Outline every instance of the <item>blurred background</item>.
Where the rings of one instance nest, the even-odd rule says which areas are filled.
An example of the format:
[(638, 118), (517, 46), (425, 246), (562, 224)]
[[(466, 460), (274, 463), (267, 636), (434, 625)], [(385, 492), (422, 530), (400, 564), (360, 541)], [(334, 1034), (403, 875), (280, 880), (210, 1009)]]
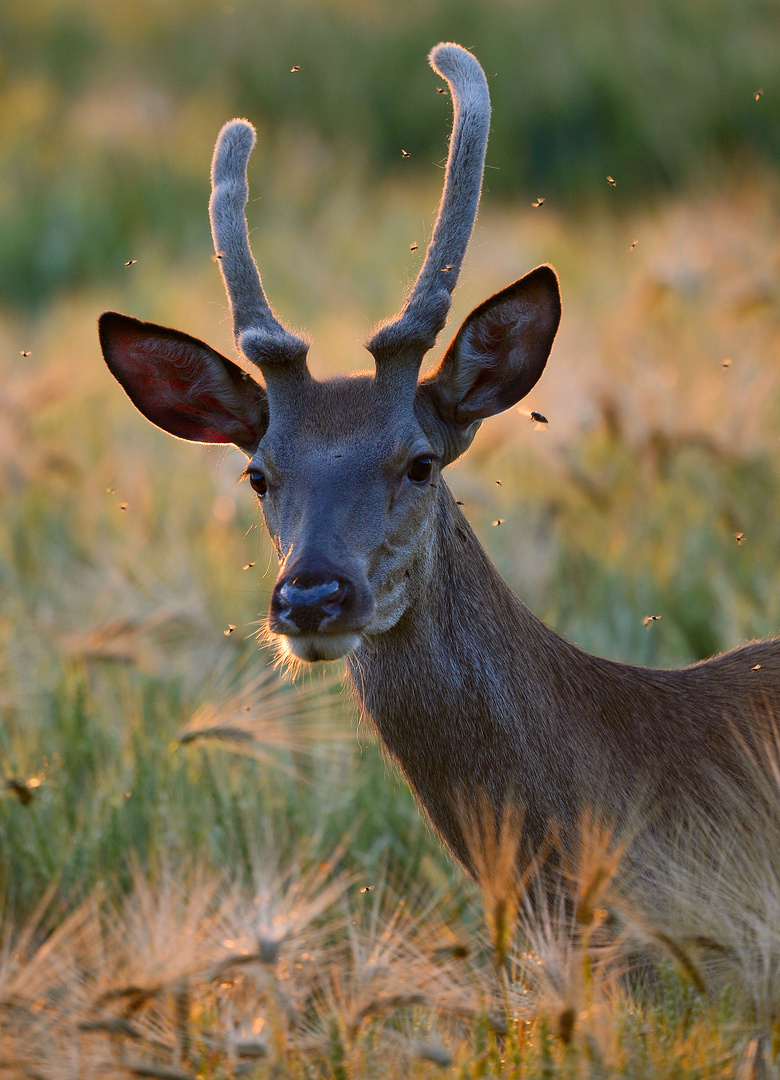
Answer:
[[(482, 210), (456, 298), (452, 327), (483, 298), (544, 260), (558, 267), (565, 316), (546, 374), (523, 407), (488, 422), (449, 480), (500, 570), (538, 615), (585, 649), (642, 664), (684, 664), (780, 627), (780, 276), (780, 8), (768, 0), (359, 0), (136, 0), (28, 0), (0, 7), (0, 772), (0, 887), (10, 911), (26, 912), (56, 877), (67, 907), (103, 878), (127, 884), (132, 859), (187, 858), (226, 867), (249, 866), (249, 848), (270, 830), (280, 851), (326, 850), (353, 827), (343, 858), (369, 877), (388, 867), (430, 882), (451, 881), (452, 869), (363, 726), (356, 729), (340, 684), (314, 672), (305, 682), (310, 718), (282, 736), (273, 725), (254, 732), (264, 753), (239, 756), (217, 739), (176, 740), (191, 718), (249, 712), (254, 723), (270, 701), (296, 712), (299, 692), (278, 681), (256, 698), (240, 694), (270, 659), (254, 640), (276, 572), (251, 490), (236, 483), (242, 455), (179, 443), (146, 424), (109, 377), (99, 353), (94, 320), (105, 307), (180, 327), (232, 355), (226, 304), (210, 244), (207, 210), (210, 159), (216, 134), (226, 119), (244, 114), (258, 126), (247, 213), (266, 288), (282, 320), (313, 332), (312, 367), (318, 373), (366, 365), (361, 339), (375, 321), (396, 311), (421, 262), (443, 179), (452, 104), (425, 58), (436, 41), (453, 39), (475, 51), (487, 73), (495, 108)], [(10, 782), (28, 783), (27, 802)], [(530, 408), (550, 421), (535, 427)]]
[[(456, 40), (476, 52), (488, 74), (494, 109), (486, 188), (487, 206), (543, 194), (553, 206), (578, 214), (600, 206), (624, 213), (674, 190), (707, 187), (719, 191), (735, 168), (744, 176), (776, 166), (780, 153), (778, 49), (780, 14), (770, 0), (651, 0), (639, 6), (616, 0), (579, 4), (572, 0), (365, 0), (251, 0), (141, 0), (132, 4), (31, 0), (23, 5), (3, 5), (0, 21), (2, 35), (0, 295), (5, 306), (35, 311), (66, 290), (118, 281), (129, 255), (152, 251), (168, 264), (209, 251), (203, 213), (213, 138), (226, 117), (249, 116), (261, 136), (253, 170), (253, 198), (262, 200), (265, 224), (282, 219), (320, 222), (323, 204), (352, 189), (366, 195), (395, 183), (436, 185), (435, 166), (444, 159), (449, 106), (424, 58), (438, 40)], [(607, 173), (618, 181), (614, 192), (605, 190)], [(379, 248), (372, 257), (390, 259), (393, 253)]]

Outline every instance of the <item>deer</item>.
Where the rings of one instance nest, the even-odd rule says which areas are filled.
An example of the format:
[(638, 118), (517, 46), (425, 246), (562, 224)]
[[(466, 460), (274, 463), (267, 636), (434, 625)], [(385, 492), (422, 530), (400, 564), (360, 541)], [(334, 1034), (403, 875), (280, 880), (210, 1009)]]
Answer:
[(429, 64), (448, 84), (454, 115), (441, 202), (422, 265), (398, 315), (377, 327), (365, 343), (374, 370), (317, 381), (308, 370), (308, 341), (284, 327), (270, 308), (249, 243), (246, 220), (247, 168), (256, 133), (247, 120), (231, 120), (220, 131), (213, 156), (210, 218), (216, 255), (228, 297), (239, 363), (181, 331), (107, 310), (99, 318), (99, 338), (106, 365), (144, 417), (180, 440), (236, 446), (249, 459), (246, 469), (280, 565), (266, 621), (269, 636), (290, 660), (303, 665), (344, 658), (353, 693), (441, 840), (469, 874), (476, 872), (460, 805), (476, 807), (485, 799), (499, 812), (511, 797), (523, 808), (524, 843), (537, 852), (552, 826), (572, 845), (584, 808), (597, 807), (621, 828), (635, 799), (643, 800), (654, 836), (671, 836), (685, 821), (686, 805), (705, 818), (728, 818), (722, 780), (745, 787), (745, 747), (754, 747), (780, 704), (780, 640), (757, 641), (679, 670), (653, 669), (589, 655), (544, 624), (516, 596), (494, 567), (448, 487), (442, 471), (467, 450), (484, 420), (516, 406), (541, 379), (559, 326), (562, 305), (556, 271), (541, 264), (478, 305), (464, 320), (437, 365), (421, 377), (422, 363), (444, 329), (480, 201), (491, 109), (487, 80), (477, 58), (459, 45), (444, 42), (431, 50)]

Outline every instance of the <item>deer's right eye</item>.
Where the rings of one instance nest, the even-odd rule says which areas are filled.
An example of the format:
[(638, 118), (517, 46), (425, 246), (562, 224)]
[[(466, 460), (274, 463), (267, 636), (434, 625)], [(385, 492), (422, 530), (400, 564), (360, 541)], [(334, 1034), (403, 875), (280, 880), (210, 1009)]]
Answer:
[(249, 473), (249, 480), (250, 484), (260, 499), (267, 493), (267, 482), (264, 473), (259, 470), (254, 470)]
[(433, 461), (430, 456), (425, 455), (417, 458), (412, 461), (408, 469), (408, 474), (409, 479), (416, 483), (421, 484), (425, 483), (431, 476)]

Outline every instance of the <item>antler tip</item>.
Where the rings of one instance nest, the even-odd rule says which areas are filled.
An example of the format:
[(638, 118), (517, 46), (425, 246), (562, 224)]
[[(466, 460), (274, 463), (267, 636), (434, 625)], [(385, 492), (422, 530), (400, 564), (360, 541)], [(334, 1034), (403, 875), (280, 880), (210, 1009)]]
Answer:
[(457, 111), (460, 102), (466, 105), (469, 111), (483, 123), (489, 123), (490, 111), (489, 89), (483, 68), (474, 55), (460, 45), (449, 42), (443, 42), (434, 47), (429, 54), (429, 61), (434, 71), (449, 84)]
[(246, 119), (233, 119), (225, 124), (220, 131), (215, 147), (212, 169), (212, 178), (215, 185), (227, 179), (244, 172), (248, 158), (256, 142), (256, 132), (254, 126)]
[(482, 67), (474, 55), (462, 46), (451, 42), (441, 42), (434, 47), (429, 54), (428, 58), (432, 68), (439, 74), (448, 81), (459, 74), (476, 73), (482, 74)]
[(449, 84), (453, 102), (453, 129), (439, 214), (423, 265), (399, 316), (379, 328), (366, 344), (379, 365), (388, 363), (395, 354), (405, 353), (415, 358), (418, 367), (423, 355), (434, 345), (438, 333), (445, 325), (453, 292), (473, 227), (479, 200), (490, 120), (490, 102), (488, 84), (483, 70), (477, 59), (461, 46), (448, 41), (434, 46), (429, 55), (431, 66)]
[(429, 60), (432, 66), (438, 64), (440, 57), (457, 53), (471, 55), (463, 46), (453, 42), (440, 42), (431, 49), (429, 55)]
[(253, 146), (256, 138), (256, 131), (252, 123), (248, 120), (244, 118), (236, 118), (225, 123), (220, 132), (218, 138), (220, 140), (224, 138), (249, 143)]

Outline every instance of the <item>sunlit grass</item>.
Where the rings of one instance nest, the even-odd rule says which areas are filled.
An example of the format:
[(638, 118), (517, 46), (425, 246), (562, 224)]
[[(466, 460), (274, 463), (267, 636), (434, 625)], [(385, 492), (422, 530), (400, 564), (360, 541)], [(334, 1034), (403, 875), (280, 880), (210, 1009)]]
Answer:
[[(109, 902), (97, 895), (44, 936), (41, 920), (54, 899), (52, 890), (20, 931), (5, 927), (0, 958), (0, 1035), (6, 1071), (53, 1078), (128, 1075), (166, 1078), (244, 1076), (431, 1076), (440, 1068), (462, 1077), (636, 1076), (762, 1075), (775, 1059), (776, 986), (763, 977), (761, 1006), (740, 984), (686, 979), (694, 967), (657, 960), (649, 985), (627, 977), (636, 961), (630, 952), (651, 928), (643, 921), (632, 923), (617, 885), (619, 868), (599, 826), (583, 821), (584, 854), (569, 883), (580, 898), (599, 879), (598, 908), (542, 903), (530, 877), (503, 957), (474, 921), (473, 897), (468, 907), (404, 882), (399, 893), (382, 880), (369, 889), (334, 871), (341, 855), (309, 867), (294, 859), (280, 869), (272, 847), (263, 853), (264, 867), (240, 885), (201, 871), (161, 868), (152, 882), (138, 866), (126, 897)], [(740, 926), (746, 913), (719, 893), (707, 898), (677, 880), (679, 904), (695, 904), (701, 917), (732, 915)], [(766, 934), (748, 960), (751, 973), (775, 968), (779, 949), (769, 924), (747, 919), (746, 924)], [(688, 956), (671, 927), (662, 933), (674, 961)], [(617, 903), (626, 927), (618, 935), (604, 919)]]

